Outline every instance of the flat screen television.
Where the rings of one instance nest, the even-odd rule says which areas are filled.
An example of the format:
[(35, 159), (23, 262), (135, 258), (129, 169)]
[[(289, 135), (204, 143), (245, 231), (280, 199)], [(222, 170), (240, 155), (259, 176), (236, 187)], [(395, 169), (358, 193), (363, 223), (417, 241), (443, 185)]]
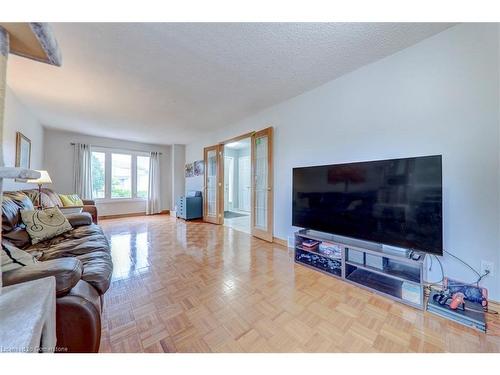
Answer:
[(442, 234), (442, 159), (440, 155), (331, 165), (293, 168), (293, 225), (299, 227), (400, 247), (442, 255), (443, 251)]

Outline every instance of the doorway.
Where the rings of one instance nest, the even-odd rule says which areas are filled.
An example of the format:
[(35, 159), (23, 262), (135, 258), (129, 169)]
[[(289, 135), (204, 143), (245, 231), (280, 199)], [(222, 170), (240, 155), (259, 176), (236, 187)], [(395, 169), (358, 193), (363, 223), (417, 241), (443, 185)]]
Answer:
[(225, 226), (251, 234), (251, 219), (250, 215), (251, 203), (251, 137), (243, 139), (225, 144), (223, 152), (224, 158), (224, 218), (223, 222)]
[(251, 234), (266, 241), (273, 242), (273, 223), (274, 219), (273, 206), (273, 128), (269, 127), (262, 130), (245, 134), (241, 136), (204, 148), (204, 159), (205, 171), (204, 175), (203, 214), (204, 221), (215, 224), (222, 224)]

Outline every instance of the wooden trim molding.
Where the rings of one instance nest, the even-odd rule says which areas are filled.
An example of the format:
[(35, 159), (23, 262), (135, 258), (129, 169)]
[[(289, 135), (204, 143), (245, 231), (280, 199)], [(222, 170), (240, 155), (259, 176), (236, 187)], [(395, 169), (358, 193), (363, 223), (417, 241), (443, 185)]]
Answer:
[[(273, 168), (274, 164), (273, 157), (273, 126), (254, 133), (251, 140), (251, 190), (251, 232), (253, 236), (260, 238), (269, 242), (273, 242), (274, 220), (274, 193), (273, 189), (274, 179), (274, 173)], [(257, 206), (256, 208), (257, 192), (256, 180), (257, 168), (257, 140), (267, 138), (267, 221), (267, 225), (266, 229), (257, 227), (256, 222)]]
[[(222, 164), (223, 156), (223, 148), (222, 144), (217, 144), (215, 145), (204, 148), (204, 175), (203, 198), (203, 221), (219, 225), (223, 223), (223, 182), (223, 162)], [(215, 152), (216, 156), (216, 173), (215, 177), (216, 179), (215, 186), (216, 190), (215, 199), (216, 209), (215, 216), (208, 214), (208, 177), (209, 170), (208, 159), (209, 152)]]
[(223, 145), (224, 145), (242, 140), (247, 138), (251, 138), (255, 132), (256, 131), (252, 131), (232, 138), (230, 139), (225, 140), (221, 142), (219, 143)]
[[(152, 216), (150, 215), (146, 215), (146, 213), (144, 212), (138, 212), (136, 213), (119, 214), (113, 215), (108, 215), (98, 216), (99, 221), (100, 220), (113, 219), (122, 218), (133, 217), (148, 216)], [(159, 213), (154, 215), (168, 215), (170, 214), (170, 210), (163, 210)]]

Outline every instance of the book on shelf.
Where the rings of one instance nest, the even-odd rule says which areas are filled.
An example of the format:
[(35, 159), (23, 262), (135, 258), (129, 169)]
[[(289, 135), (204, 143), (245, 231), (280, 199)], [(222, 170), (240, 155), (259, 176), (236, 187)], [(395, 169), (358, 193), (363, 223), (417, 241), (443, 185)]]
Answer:
[(336, 258), (340, 259), (341, 258), (342, 248), (340, 245), (330, 242), (326, 241), (324, 241), (319, 244), (319, 253), (328, 256), (332, 258)]
[(302, 242), (301, 246), (305, 247), (303, 248), (307, 248), (311, 249), (316, 247), (321, 243), (318, 241), (309, 239), (306, 239)]

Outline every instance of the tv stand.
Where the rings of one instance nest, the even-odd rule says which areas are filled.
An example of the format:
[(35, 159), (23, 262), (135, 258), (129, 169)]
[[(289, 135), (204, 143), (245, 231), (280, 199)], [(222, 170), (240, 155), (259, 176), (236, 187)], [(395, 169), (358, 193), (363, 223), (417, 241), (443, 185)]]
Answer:
[(371, 291), (378, 294), (419, 309), (424, 309), (423, 274), (424, 254), (420, 254), (419, 259), (413, 259), (411, 255), (420, 253), (407, 250), (397, 251), (393, 248), (370, 242), (357, 240), (316, 231), (304, 229), (295, 233), (295, 262)]

